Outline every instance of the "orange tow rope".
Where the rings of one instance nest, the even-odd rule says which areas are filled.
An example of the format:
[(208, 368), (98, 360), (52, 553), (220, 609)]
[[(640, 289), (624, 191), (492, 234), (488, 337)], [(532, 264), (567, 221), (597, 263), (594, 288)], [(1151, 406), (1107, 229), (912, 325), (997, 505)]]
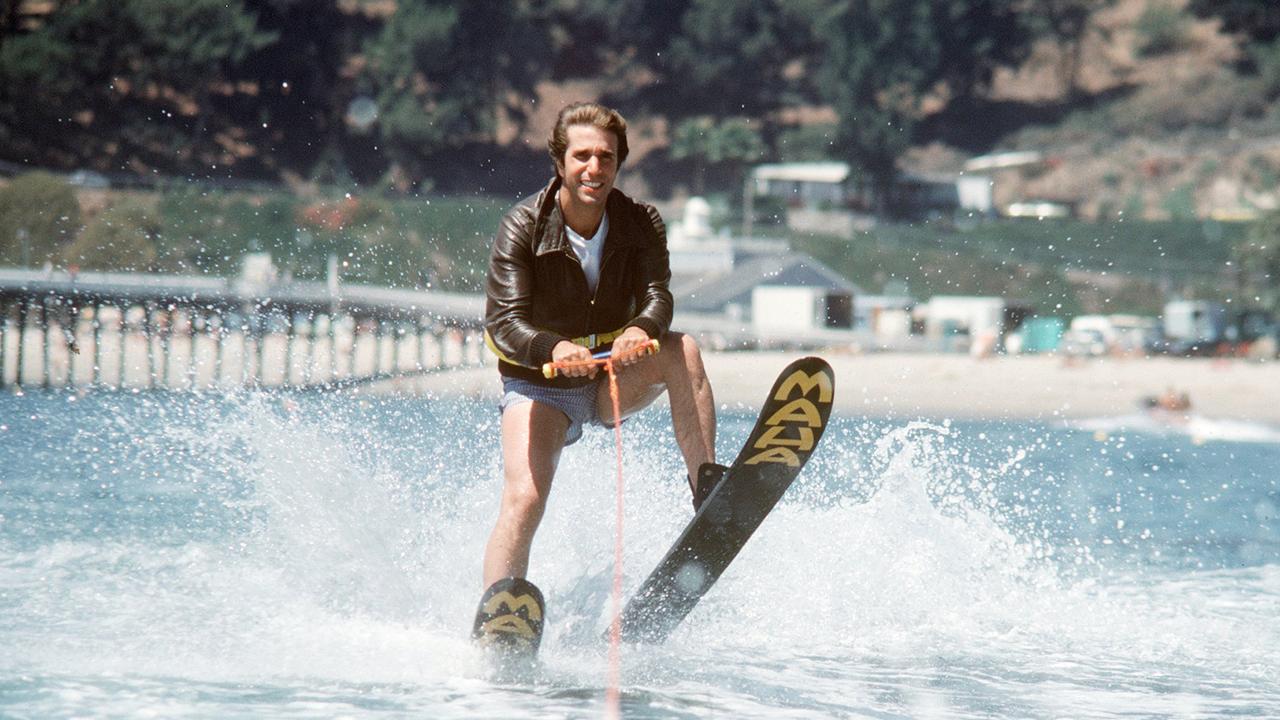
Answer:
[(607, 713), (610, 718), (620, 718), (620, 621), (622, 586), (624, 496), (623, 457), (619, 393), (612, 358), (605, 365), (609, 379), (609, 388), (614, 416), (614, 429), (616, 453), (616, 482), (614, 568), (611, 598), (612, 618), (610, 630), (609, 673), (606, 700)]
[[(572, 366), (601, 365), (608, 374), (610, 395), (613, 409), (616, 456), (616, 482), (614, 568), (611, 597), (612, 620), (610, 630), (609, 669), (606, 694), (607, 717), (620, 718), (620, 653), (621, 631), (620, 623), (623, 574), (623, 535), (624, 501), (623, 450), (621, 427), (620, 401), (613, 356), (607, 353), (601, 353), (589, 361), (573, 363), (548, 363), (542, 367), (543, 375), (549, 378), (555, 377), (560, 369)], [(650, 340), (647, 344), (637, 349), (636, 353), (653, 354), (659, 351), (658, 340)]]

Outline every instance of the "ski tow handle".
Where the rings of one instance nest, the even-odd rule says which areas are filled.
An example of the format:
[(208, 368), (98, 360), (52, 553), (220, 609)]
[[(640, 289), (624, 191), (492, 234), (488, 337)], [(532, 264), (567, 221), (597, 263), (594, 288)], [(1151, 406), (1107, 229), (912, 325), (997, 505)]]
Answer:
[[(591, 365), (604, 365), (612, 359), (612, 351), (606, 350), (592, 354), (591, 361), (557, 363), (551, 362), (543, 364), (542, 373), (546, 379), (551, 379), (557, 377), (562, 369), (569, 367), (581, 367)], [(651, 339), (627, 355), (651, 355), (656, 354), (660, 348), (659, 340)]]

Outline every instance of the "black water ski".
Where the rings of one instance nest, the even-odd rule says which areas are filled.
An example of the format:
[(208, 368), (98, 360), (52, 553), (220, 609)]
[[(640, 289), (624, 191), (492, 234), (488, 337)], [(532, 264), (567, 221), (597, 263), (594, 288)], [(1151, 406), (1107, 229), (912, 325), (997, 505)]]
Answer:
[(800, 472), (822, 436), (832, 408), (834, 377), (829, 364), (817, 357), (805, 357), (790, 364), (782, 371), (765, 401), (756, 424), (736, 460), (669, 551), (625, 607), (621, 617), (621, 630), (624, 641), (661, 642), (688, 614), (734, 558)]
[(499, 665), (509, 668), (532, 665), (541, 642), (545, 611), (544, 599), (538, 588), (523, 578), (508, 577), (496, 582), (484, 592), (478, 607), (471, 637), (494, 656)]

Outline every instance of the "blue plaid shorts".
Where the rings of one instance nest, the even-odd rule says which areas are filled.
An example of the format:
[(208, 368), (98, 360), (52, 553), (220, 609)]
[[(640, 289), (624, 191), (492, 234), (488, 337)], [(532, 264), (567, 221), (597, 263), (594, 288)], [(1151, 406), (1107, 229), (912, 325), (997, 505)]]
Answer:
[(599, 381), (573, 388), (548, 387), (517, 378), (503, 377), (503, 395), (499, 404), (500, 410), (525, 402), (537, 402), (560, 410), (569, 420), (565, 446), (571, 445), (580, 439), (586, 424), (605, 425), (598, 416), (596, 403), (600, 385)]

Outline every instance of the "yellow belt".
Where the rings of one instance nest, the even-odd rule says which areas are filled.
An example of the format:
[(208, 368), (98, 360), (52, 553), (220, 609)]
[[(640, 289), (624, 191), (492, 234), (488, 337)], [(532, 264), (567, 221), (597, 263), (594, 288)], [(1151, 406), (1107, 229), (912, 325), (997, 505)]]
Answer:
[(617, 338), (625, 331), (626, 327), (611, 332), (594, 334), (571, 339), (571, 342), (590, 349), (613, 342)]
[[(572, 343), (591, 349), (612, 342), (625, 332), (626, 326), (610, 332), (593, 334), (571, 339)], [(518, 364), (499, 351), (488, 331), (486, 331), (484, 337), (487, 347), (500, 359), (511, 364)]]

